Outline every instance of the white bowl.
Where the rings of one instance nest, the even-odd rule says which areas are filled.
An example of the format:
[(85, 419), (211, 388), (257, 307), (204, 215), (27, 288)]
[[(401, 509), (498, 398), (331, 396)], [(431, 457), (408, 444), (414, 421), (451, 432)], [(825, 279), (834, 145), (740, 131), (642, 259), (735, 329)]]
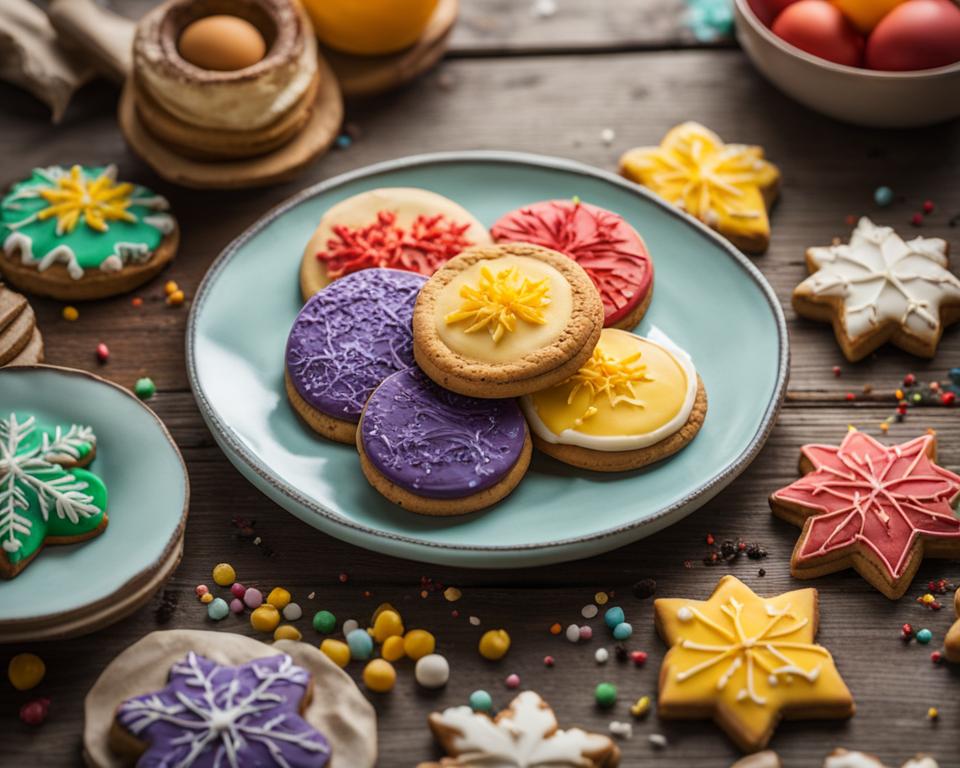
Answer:
[(748, 0), (735, 0), (737, 40), (758, 70), (781, 90), (806, 106), (839, 120), (870, 127), (901, 128), (934, 124), (960, 116), (960, 62), (934, 69), (903, 72), (887, 72), (840, 65), (806, 53), (778, 37), (762, 23), (750, 7)]

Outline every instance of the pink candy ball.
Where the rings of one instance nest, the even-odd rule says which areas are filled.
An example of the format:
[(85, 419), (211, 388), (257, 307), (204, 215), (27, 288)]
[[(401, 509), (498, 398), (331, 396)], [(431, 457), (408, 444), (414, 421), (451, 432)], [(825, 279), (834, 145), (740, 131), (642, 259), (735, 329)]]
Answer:
[(231, 587), (231, 593), (237, 598), (243, 598), (246, 591), (246, 589), (242, 584), (238, 583), (234, 583)]
[(581, 640), (591, 640), (593, 632), (591, 626), (585, 625), (580, 627), (579, 631), (579, 635)]
[(507, 688), (511, 689), (515, 689), (519, 687), (520, 683), (520, 676), (514, 673), (509, 675), (508, 675), (505, 681)]
[(249, 588), (245, 590), (243, 597), (243, 601), (248, 608), (255, 609), (261, 605), (264, 599), (261, 591), (255, 588)]
[(229, 605), (231, 612), (238, 614), (244, 612), (245, 606), (242, 600), (238, 598), (234, 598)]

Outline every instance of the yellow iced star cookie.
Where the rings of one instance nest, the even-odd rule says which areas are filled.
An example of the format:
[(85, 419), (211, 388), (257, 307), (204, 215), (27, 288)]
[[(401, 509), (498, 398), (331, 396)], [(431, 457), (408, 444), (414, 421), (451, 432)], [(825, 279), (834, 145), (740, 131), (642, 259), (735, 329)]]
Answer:
[(739, 144), (725, 144), (719, 136), (704, 126), (694, 122), (686, 122), (671, 129), (658, 147), (635, 148), (625, 153), (620, 159), (620, 171), (623, 176), (650, 189), (661, 197), (714, 228), (742, 250), (752, 253), (764, 253), (769, 246), (770, 230), (768, 211), (778, 193), (780, 173), (777, 167), (764, 159), (762, 147)]
[(660, 673), (659, 713), (663, 718), (690, 719), (711, 716), (741, 749), (752, 752), (765, 747), (781, 717), (796, 719), (850, 718), (855, 710), (853, 700), (827, 649), (814, 643), (818, 621), (818, 594), (816, 589), (802, 589), (769, 598), (760, 597), (734, 576), (723, 576), (709, 600), (659, 599), (655, 602), (655, 619), (658, 632), (670, 648)]

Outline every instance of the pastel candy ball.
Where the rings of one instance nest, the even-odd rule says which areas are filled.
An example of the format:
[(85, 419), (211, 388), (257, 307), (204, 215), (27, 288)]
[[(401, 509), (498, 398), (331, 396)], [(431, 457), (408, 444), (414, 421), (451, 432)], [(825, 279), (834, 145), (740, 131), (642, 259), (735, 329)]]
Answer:
[(392, 664), (383, 659), (374, 659), (367, 664), (363, 671), (363, 679), (364, 683), (369, 690), (379, 693), (384, 693), (392, 690), (396, 682), (397, 674), (395, 669)]
[(626, 640), (632, 635), (633, 631), (632, 625), (626, 622), (622, 622), (613, 628), (613, 637), (617, 640)]
[(425, 688), (432, 689), (440, 688), (447, 684), (450, 674), (449, 662), (440, 654), (430, 654), (418, 659), (415, 668), (415, 678), (418, 684)]
[(888, 186), (879, 186), (874, 193), (874, 199), (876, 204), (881, 207), (885, 207), (891, 204), (894, 198), (894, 191)]
[(218, 585), (223, 587), (227, 587), (233, 584), (236, 580), (236, 571), (229, 563), (220, 563), (214, 567), (212, 574), (214, 582)]
[(584, 625), (579, 628), (579, 639), (586, 641), (592, 638), (593, 629), (588, 625)]
[(486, 691), (481, 689), (471, 693), (468, 700), (469, 705), (474, 711), (486, 713), (491, 711), (493, 704), (491, 695)]
[(405, 655), (414, 660), (418, 660), (423, 657), (433, 653), (436, 646), (436, 642), (434, 636), (426, 630), (419, 629), (415, 629), (408, 632), (404, 637), (403, 644), (403, 648)]
[(404, 641), (402, 637), (396, 635), (387, 638), (384, 642), (381, 648), (381, 656), (386, 660), (392, 662), (397, 661), (405, 656)]
[(482, 657), (489, 660), (498, 660), (503, 658), (509, 650), (511, 642), (509, 634), (504, 629), (488, 630), (481, 638), (479, 642), (479, 652)]
[(597, 664), (604, 664), (608, 661), (609, 657), (609, 651), (605, 648), (598, 648), (595, 653), (595, 660)]
[(344, 621), (342, 627), (342, 632), (345, 637), (355, 630), (359, 628), (359, 622), (354, 619), (349, 619)]
[(345, 668), (349, 663), (351, 656), (351, 652), (349, 646), (344, 642), (329, 638), (322, 641), (320, 649), (331, 661), (341, 668)]
[(277, 587), (270, 591), (265, 601), (280, 610), (283, 610), (290, 602), (292, 597), (289, 591), (283, 588)]
[(230, 612), (230, 608), (227, 602), (221, 598), (218, 597), (211, 601), (207, 607), (208, 617), (212, 620), (219, 621), (227, 617)]
[(231, 592), (234, 597), (242, 599), (246, 591), (246, 587), (238, 582), (235, 582), (231, 587)]
[(277, 627), (274, 633), (274, 640), (291, 640), (298, 641), (302, 639), (302, 634), (297, 628), (291, 625), (282, 625)]
[(248, 588), (245, 592), (243, 598), (244, 603), (248, 608), (255, 609), (259, 607), (263, 602), (263, 596), (260, 590), (255, 588)]
[(250, 618), (252, 627), (256, 630), (262, 632), (273, 632), (279, 624), (281, 617), (279, 612), (275, 606), (268, 604), (262, 604), (253, 611)]
[(329, 634), (335, 630), (336, 624), (336, 619), (333, 613), (326, 610), (322, 610), (315, 613), (312, 622), (314, 629), (324, 634)]
[(8, 665), (8, 677), (13, 687), (20, 691), (26, 691), (38, 686), (45, 676), (45, 664), (41, 658), (31, 653), (22, 653), (12, 657)]
[(566, 638), (569, 642), (576, 643), (580, 640), (580, 628), (575, 624), (571, 624), (566, 628), (565, 635)]
[(625, 621), (625, 614), (622, 608), (618, 606), (613, 606), (605, 611), (604, 616), (604, 621), (608, 628), (613, 629), (618, 625)]
[(917, 641), (922, 644), (926, 644), (930, 643), (933, 637), (933, 633), (928, 629), (924, 628), (917, 631), (916, 636), (915, 635)]
[(286, 605), (282, 610), (283, 618), (289, 621), (296, 621), (302, 617), (302, 609), (299, 604), (292, 602)]
[(615, 704), (617, 697), (617, 687), (611, 683), (605, 682), (597, 685), (595, 691), (595, 699), (597, 704), (603, 708), (609, 708)]
[(202, 604), (209, 605), (215, 599), (212, 593), (208, 592), (200, 596), (200, 600)]
[(519, 675), (512, 673), (505, 678), (505, 684), (507, 688), (511, 689), (515, 689), (519, 687), (521, 681)]
[(362, 660), (368, 659), (371, 655), (373, 651), (373, 639), (366, 630), (359, 629), (355, 629), (346, 635), (346, 640), (350, 650), (351, 658)]
[(229, 605), (231, 612), (238, 614), (243, 613), (245, 606), (242, 600), (237, 598), (234, 598)]
[(384, 610), (377, 615), (374, 622), (373, 631), (374, 640), (378, 643), (382, 643), (389, 637), (403, 635), (404, 631), (404, 626), (401, 617), (396, 611), (390, 610)]

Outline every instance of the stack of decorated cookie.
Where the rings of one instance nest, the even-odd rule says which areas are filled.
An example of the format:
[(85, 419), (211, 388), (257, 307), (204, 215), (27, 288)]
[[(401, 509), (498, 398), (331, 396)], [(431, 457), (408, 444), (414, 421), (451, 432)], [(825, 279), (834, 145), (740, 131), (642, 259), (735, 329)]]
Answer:
[(34, 313), (26, 298), (0, 283), (0, 366), (11, 365), (31, 365), (43, 361), (43, 341), (39, 330), (36, 326)]
[(418, 189), (379, 189), (349, 199), (328, 210), (307, 247), (301, 268), (301, 288), (307, 302), (291, 330), (286, 351), (286, 389), (293, 407), (314, 430), (330, 439), (356, 444), (365, 476), (384, 496), (410, 510), (433, 515), (461, 514), (487, 507), (507, 495), (525, 476), (533, 445), (564, 463), (601, 472), (637, 469), (677, 452), (697, 434), (706, 413), (706, 394), (689, 356), (666, 339), (647, 339), (631, 333), (652, 299), (653, 267), (648, 251), (638, 233), (619, 215), (576, 200), (541, 202), (505, 215), (488, 233), (467, 211), (443, 197)]

